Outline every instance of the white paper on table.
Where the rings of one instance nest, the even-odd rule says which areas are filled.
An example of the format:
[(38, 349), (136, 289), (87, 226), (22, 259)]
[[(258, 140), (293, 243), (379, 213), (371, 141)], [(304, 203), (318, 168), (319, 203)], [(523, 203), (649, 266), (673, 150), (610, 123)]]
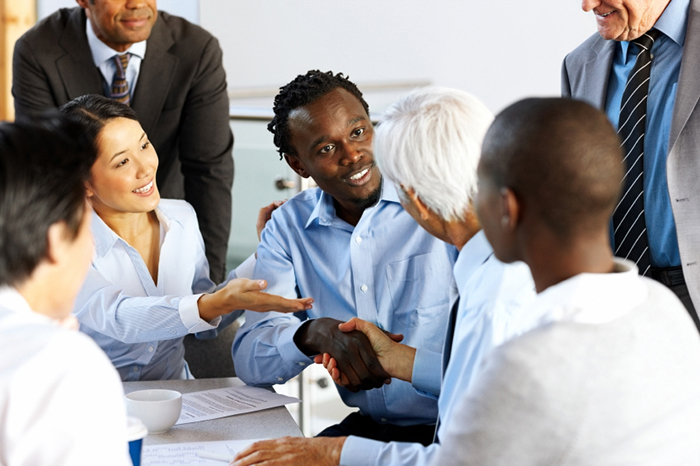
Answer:
[(152, 445), (143, 446), (141, 462), (142, 466), (168, 466), (172, 465), (187, 466), (193, 465), (200, 466), (225, 466), (227, 463), (221, 461), (203, 458), (198, 456), (196, 452), (203, 452), (203, 451), (228, 455), (232, 458), (240, 451), (259, 439), (251, 439), (249, 440), (237, 440), (183, 443)]
[(247, 386), (242, 386), (187, 393), (182, 395), (182, 410), (176, 425), (191, 423), (258, 411), (299, 402), (298, 398), (278, 394), (262, 388)]

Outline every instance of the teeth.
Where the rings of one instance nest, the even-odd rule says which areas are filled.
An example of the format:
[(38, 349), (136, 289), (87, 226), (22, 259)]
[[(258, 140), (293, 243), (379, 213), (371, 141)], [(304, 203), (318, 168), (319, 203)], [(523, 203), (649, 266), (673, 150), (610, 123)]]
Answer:
[(151, 182), (144, 186), (144, 187), (133, 190), (133, 192), (138, 193), (143, 193), (147, 192), (151, 189), (153, 185), (153, 181), (151, 181)]
[(363, 177), (369, 170), (369, 168), (367, 168), (363, 170), (355, 175), (351, 176), (350, 179), (353, 180), (357, 180)]
[(607, 13), (603, 14), (602, 14), (599, 16), (606, 17), (613, 13), (614, 11), (614, 10)]

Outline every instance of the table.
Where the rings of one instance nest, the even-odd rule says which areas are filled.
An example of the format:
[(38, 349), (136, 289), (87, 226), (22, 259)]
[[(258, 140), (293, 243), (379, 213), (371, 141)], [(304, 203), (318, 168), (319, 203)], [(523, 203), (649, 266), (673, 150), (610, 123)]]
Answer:
[[(157, 435), (148, 435), (144, 441), (144, 445), (154, 445), (158, 444), (267, 438), (276, 438), (286, 436), (302, 436), (300, 429), (285, 406), (262, 411), (176, 426), (166, 433)], [(175, 390), (184, 393), (232, 387), (237, 387), (245, 385), (239, 378), (220, 378), (189, 380), (175, 380), (128, 382), (123, 383), (125, 393), (141, 390), (158, 388)]]

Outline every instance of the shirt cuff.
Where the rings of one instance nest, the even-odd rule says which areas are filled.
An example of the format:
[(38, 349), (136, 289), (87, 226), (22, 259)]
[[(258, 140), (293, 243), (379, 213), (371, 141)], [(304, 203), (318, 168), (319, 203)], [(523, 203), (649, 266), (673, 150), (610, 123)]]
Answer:
[(178, 307), (180, 317), (184, 325), (188, 330), (189, 333), (196, 333), (211, 330), (217, 328), (221, 320), (220, 316), (208, 322), (200, 318), (198, 305), (197, 303), (202, 294), (198, 294), (194, 295), (181, 297)]
[(302, 352), (297, 346), (294, 341), (294, 336), (298, 330), (306, 321), (301, 322), (290, 325), (281, 332), (276, 343), (279, 352), (283, 360), (288, 363), (292, 363), (301, 366), (308, 366), (314, 359)]
[(422, 394), (429, 396), (438, 397), (440, 393), (441, 383), (442, 354), (425, 350), (417, 349), (414, 361), (412, 376), (412, 386)]
[(375, 464), (381, 452), (382, 447), (386, 445), (384, 442), (353, 436), (348, 436), (344, 444), (341, 453), (340, 464), (344, 466), (365, 466)]

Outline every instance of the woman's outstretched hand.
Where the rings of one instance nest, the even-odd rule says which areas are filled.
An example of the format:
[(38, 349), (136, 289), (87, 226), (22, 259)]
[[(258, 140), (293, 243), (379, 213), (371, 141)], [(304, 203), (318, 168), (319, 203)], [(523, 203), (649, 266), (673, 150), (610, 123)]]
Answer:
[(243, 278), (238, 278), (229, 281), (224, 287), (212, 294), (205, 294), (201, 296), (198, 302), (201, 318), (205, 320), (211, 320), (219, 316), (241, 309), (258, 312), (267, 312), (272, 311), (286, 313), (304, 311), (312, 308), (313, 298), (289, 299), (262, 291), (267, 287), (267, 282), (263, 280), (251, 280)]

